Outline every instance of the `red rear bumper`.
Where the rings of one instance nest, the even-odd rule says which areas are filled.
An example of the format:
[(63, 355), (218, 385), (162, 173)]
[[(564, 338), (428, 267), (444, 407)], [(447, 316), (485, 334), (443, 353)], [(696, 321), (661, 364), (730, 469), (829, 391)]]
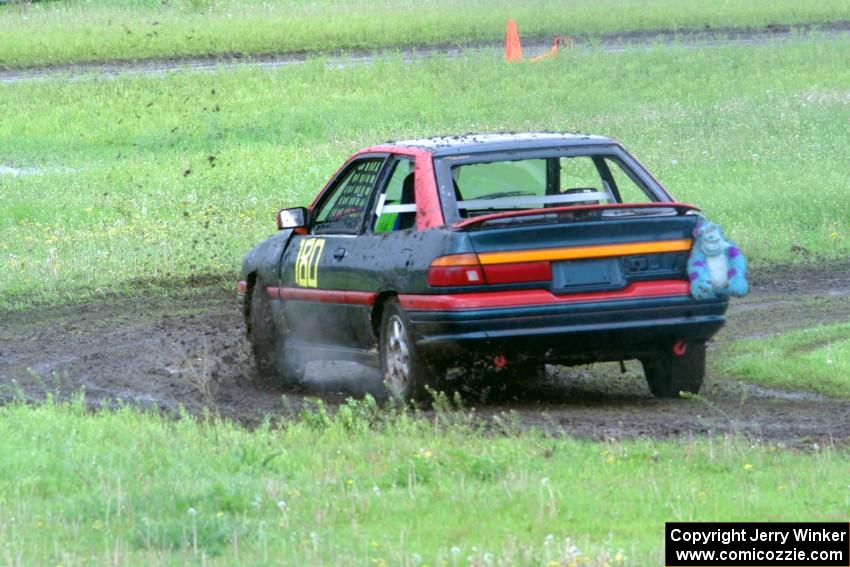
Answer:
[(689, 283), (681, 280), (659, 280), (633, 283), (621, 290), (613, 291), (556, 295), (550, 291), (541, 289), (509, 291), (463, 293), (438, 295), (420, 294), (399, 294), (401, 306), (409, 310), (435, 310), (442, 311), (533, 306), (538, 305), (550, 305), (662, 297), (675, 297), (688, 296), (690, 289)]

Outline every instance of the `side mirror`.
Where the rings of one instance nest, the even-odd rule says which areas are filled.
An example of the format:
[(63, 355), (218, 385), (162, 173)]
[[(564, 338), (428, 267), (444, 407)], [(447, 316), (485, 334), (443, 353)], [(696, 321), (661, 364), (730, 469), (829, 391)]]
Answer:
[(282, 209), (277, 212), (277, 225), (279, 230), (300, 228), (306, 226), (307, 222), (307, 215), (305, 207), (296, 207), (294, 208)]

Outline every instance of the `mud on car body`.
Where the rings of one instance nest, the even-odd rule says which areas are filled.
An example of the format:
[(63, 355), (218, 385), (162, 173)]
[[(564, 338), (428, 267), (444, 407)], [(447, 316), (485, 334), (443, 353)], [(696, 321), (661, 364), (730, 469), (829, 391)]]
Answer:
[(240, 284), (248, 333), (260, 371), (287, 381), (298, 381), (308, 360), (352, 360), (380, 367), (390, 392), (404, 399), (418, 398), (451, 367), (483, 362), (500, 368), (504, 376), (528, 373), (544, 364), (567, 364), (640, 359), (652, 393), (663, 398), (700, 390), (705, 369), (705, 342), (722, 327), (727, 299), (696, 300), (690, 295), (686, 265), (698, 216), (695, 207), (676, 202), (650, 173), (615, 140), (597, 136), (531, 133), (445, 137), (390, 143), (365, 149), (348, 159), (308, 207), (279, 211), (278, 232), (246, 255)]

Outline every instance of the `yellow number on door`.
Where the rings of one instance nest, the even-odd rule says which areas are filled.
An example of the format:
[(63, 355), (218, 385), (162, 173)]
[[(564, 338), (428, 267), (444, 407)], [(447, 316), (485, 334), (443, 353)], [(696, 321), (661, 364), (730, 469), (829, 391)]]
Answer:
[(295, 281), (298, 286), (317, 288), (318, 265), (325, 242), (324, 239), (315, 238), (313, 239), (302, 239), (300, 243), (295, 266)]

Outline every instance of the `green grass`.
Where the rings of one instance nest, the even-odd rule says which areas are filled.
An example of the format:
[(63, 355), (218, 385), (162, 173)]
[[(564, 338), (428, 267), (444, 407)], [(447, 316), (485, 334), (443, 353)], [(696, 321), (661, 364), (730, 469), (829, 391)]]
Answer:
[(622, 53), (576, 52), (539, 64), (508, 65), (483, 55), (457, 60), (433, 58), (410, 64), (393, 59), (339, 69), (319, 61), (277, 70), (244, 69), (228, 72), (18, 82), (0, 85), (0, 165), (14, 170), (0, 170), (0, 304), (7, 307), (39, 300), (58, 301), (120, 287), (138, 279), (160, 281), (208, 273), (236, 275), (242, 254), (274, 229), (273, 212), (279, 207), (308, 203), (334, 170), (355, 149), (387, 139), (456, 132), (539, 129), (590, 132), (615, 136), (634, 152), (680, 200), (699, 204), (757, 263), (840, 259), (850, 253), (850, 203), (844, 164), (850, 163), (850, 90), (850, 40), (808, 41), (702, 50), (666, 48)]
[(800, 391), (809, 391), (833, 396), (850, 397), (850, 323), (843, 323), (792, 332), (766, 338), (736, 342), (728, 347), (722, 369), (727, 372), (767, 386)]
[(625, 0), (572, 0), (568, 2), (496, 0), (434, 0), (424, 3), (416, 0), (368, 1), (226, 0), (152, 0), (70, 1), (0, 5), (0, 65), (10, 67), (102, 60), (238, 53), (250, 54), (310, 50), (328, 51), (344, 49), (496, 41), (503, 37), (506, 19), (515, 17), (525, 37), (553, 34), (595, 34), (651, 29), (763, 26), (770, 24), (820, 23), (848, 18), (845, 0), (820, 0), (802, 3), (797, 0), (730, 0), (707, 2), (696, 0), (650, 0), (638, 3)]
[[(828, 447), (805, 453), (729, 438), (678, 442), (638, 441), (601, 443), (549, 437), (533, 432), (483, 433), (461, 414), (440, 413), (430, 421), (375, 408), (366, 401), (345, 405), (334, 419), (319, 409), (279, 427), (266, 426), (250, 431), (229, 423), (166, 419), (130, 409), (86, 413), (80, 404), (8, 405), (0, 408), (0, 525), (6, 557), (15, 564), (168, 564), (409, 565), (571, 565), (580, 550), (583, 565), (660, 565), (665, 521), (839, 521), (846, 518), (850, 505), (846, 474), (850, 461), (846, 450)], [(509, 416), (498, 422), (511, 431)]]

